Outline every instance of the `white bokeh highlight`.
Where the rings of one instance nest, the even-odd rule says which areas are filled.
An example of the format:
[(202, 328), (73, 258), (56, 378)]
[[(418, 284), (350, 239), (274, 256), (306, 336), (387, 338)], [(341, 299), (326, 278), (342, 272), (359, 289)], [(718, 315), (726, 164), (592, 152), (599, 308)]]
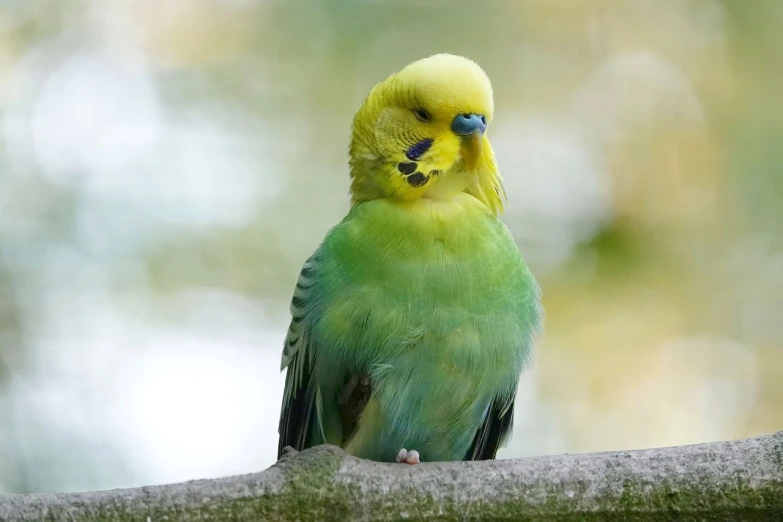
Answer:
[(590, 148), (576, 131), (553, 116), (527, 117), (511, 114), (498, 121), (492, 132), (493, 147), (497, 152), (499, 166), (504, 177), (504, 186), (511, 195), (505, 219), (526, 254), (526, 259), (540, 271), (552, 270), (567, 259), (577, 245), (592, 238), (610, 218), (611, 206), (610, 194), (611, 181), (606, 172), (600, 154)]

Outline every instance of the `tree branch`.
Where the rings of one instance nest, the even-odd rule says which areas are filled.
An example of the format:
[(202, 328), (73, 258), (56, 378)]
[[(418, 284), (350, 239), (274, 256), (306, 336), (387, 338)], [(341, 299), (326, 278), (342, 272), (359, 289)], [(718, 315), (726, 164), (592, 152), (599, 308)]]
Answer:
[(131, 520), (144, 522), (212, 520), (221, 521), (293, 520), (465, 520), (634, 520), (638, 521), (783, 520), (783, 431), (773, 435), (735, 441), (646, 450), (553, 456), (511, 460), (475, 462), (405, 464), (383, 464), (357, 459), (332, 446), (323, 446), (287, 456), (262, 473), (169, 485), (92, 492), (60, 494), (0, 495), (0, 521), (76, 520), (80, 521)]

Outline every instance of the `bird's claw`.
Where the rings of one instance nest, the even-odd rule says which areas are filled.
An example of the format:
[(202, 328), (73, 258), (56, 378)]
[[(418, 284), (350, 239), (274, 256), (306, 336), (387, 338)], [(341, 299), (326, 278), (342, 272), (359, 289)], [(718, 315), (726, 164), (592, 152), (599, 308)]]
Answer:
[(280, 457), (278, 461), (286, 459), (292, 457), (298, 453), (297, 449), (296, 451), (292, 446), (285, 446), (282, 451)]
[(412, 465), (420, 463), (420, 459), (419, 452), (415, 450), (411, 450), (409, 451), (404, 448), (402, 448), (398, 453), (395, 460), (399, 463), (406, 463)]

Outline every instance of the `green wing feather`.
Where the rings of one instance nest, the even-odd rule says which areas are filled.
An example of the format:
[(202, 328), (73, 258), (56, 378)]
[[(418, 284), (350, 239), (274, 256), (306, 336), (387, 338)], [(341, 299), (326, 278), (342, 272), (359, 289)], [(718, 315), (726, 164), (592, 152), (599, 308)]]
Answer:
[(281, 370), (287, 368), (287, 372), (279, 425), (279, 436), (278, 459), (282, 454), (283, 449), (288, 446), (300, 451), (306, 448), (311, 438), (311, 430), (321, 427), (318, 409), (318, 388), (312, 380), (313, 366), (315, 359), (315, 347), (310, 338), (309, 329), (312, 319), (312, 307), (316, 300), (317, 284), (317, 252), (305, 262), (300, 272), (290, 306), (290, 312), (292, 317), (284, 344), (281, 363)]
[(485, 418), (475, 436), (468, 451), (463, 460), (493, 460), (496, 456), (497, 452), (505, 443), (513, 428), (514, 402), (513, 394), (510, 401), (506, 401), (505, 405), (500, 401), (496, 400), (492, 402), (488, 408)]

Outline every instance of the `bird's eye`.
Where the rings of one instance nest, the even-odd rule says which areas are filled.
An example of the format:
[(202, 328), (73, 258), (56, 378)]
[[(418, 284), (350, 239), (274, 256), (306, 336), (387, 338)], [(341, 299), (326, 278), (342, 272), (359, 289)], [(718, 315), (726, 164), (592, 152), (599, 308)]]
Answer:
[(429, 112), (424, 109), (419, 108), (414, 110), (415, 115), (418, 120), (423, 122), (427, 122), (431, 120), (431, 116)]

